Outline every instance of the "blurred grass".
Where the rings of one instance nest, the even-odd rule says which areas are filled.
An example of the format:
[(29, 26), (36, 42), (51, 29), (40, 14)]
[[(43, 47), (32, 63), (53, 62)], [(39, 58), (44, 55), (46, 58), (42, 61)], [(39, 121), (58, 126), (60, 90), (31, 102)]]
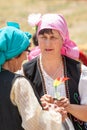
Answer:
[(4, 26), (6, 26), (6, 22), (9, 21), (15, 21), (19, 23), (20, 23), (21, 29), (25, 31), (31, 31), (29, 32), (33, 33), (33, 31), (29, 25), (28, 26), (27, 18), (30, 13), (43, 13), (41, 14), (48, 13), (62, 13), (64, 16), (66, 18), (69, 29), (71, 39), (75, 41), (78, 45), (81, 48), (85, 50), (87, 49), (87, 0), (53, 0), (3, 0), (1, 1), (0, 2), (0, 28)]

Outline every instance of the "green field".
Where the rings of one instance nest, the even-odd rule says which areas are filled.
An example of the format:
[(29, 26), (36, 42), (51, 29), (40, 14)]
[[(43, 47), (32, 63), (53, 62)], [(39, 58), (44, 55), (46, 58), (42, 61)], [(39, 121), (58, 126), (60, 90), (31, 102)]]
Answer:
[(22, 30), (25, 31), (31, 31), (29, 32), (33, 33), (32, 29), (29, 26), (27, 20), (28, 15), (31, 13), (43, 13), (41, 14), (48, 13), (62, 13), (66, 19), (68, 24), (70, 35), (71, 39), (75, 41), (78, 45), (79, 46), (85, 49), (87, 48), (87, 1), (85, 0), (51, 0), (2, 0), (2, 2), (0, 2), (0, 28), (4, 26), (6, 26), (6, 22), (9, 21), (14, 21), (19, 22)]

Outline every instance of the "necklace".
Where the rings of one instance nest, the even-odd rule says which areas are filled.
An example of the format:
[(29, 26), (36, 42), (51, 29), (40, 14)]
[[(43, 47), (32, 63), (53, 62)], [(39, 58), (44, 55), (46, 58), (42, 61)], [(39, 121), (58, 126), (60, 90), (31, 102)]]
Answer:
[[(40, 75), (42, 83), (43, 89), (44, 94), (47, 94), (46, 86), (43, 74), (41, 68), (40, 61), (40, 57), (38, 57), (37, 60), (37, 64)], [(67, 77), (67, 73), (66, 60), (64, 56), (62, 57), (63, 61), (63, 70), (64, 68), (63, 72), (64, 74), (63, 73), (64, 77)], [(68, 84), (68, 80), (66, 80), (65, 83), (66, 97), (68, 97), (70, 99), (69, 89)]]
[(61, 77), (63, 73), (63, 68), (62, 61), (59, 67), (58, 67), (55, 73), (51, 76), (53, 80), (54, 79), (56, 78), (58, 77), (56, 76)]
[[(46, 67), (48, 71), (49, 72), (46, 72), (42, 63), (41, 56), (40, 57), (40, 63), (41, 69), (45, 72), (42, 74), (50, 76), (52, 79), (56, 79), (57, 77), (61, 77), (63, 74), (63, 67), (62, 60), (60, 64), (61, 65), (59, 65), (54, 73), (50, 73), (50, 71), (48, 67)], [(52, 70), (52, 69), (51, 68), (51, 70)]]

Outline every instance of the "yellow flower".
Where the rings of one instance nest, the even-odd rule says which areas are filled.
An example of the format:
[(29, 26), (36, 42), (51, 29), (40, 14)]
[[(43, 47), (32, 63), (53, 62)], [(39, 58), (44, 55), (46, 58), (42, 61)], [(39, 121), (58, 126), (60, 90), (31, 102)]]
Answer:
[(55, 79), (53, 83), (54, 88), (55, 87), (58, 87), (61, 83), (61, 81), (56, 79)]
[(64, 77), (63, 78), (59, 78), (55, 79), (53, 83), (53, 87), (55, 87), (55, 98), (60, 99), (60, 94), (57, 90), (57, 87), (62, 83), (69, 79), (70, 78)]

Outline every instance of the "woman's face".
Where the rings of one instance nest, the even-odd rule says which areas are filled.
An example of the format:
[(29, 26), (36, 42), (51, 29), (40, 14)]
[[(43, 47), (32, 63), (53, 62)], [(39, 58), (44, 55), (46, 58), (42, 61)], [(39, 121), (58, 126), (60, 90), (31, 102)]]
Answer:
[(21, 69), (23, 61), (26, 60), (27, 60), (27, 55), (25, 50), (24, 52), (22, 52), (19, 56), (14, 58), (11, 60), (10, 59), (10, 63), (9, 61), (10, 65), (13, 65), (14, 67), (14, 71), (12, 72), (14, 72)]
[(27, 52), (25, 51), (23, 52), (22, 53), (22, 54), (15, 58), (18, 65), (17, 64), (17, 69), (21, 69), (21, 64), (22, 66), (23, 61), (27, 60)]
[(38, 37), (38, 43), (41, 50), (42, 56), (48, 56), (52, 58), (53, 57), (58, 57), (58, 55), (61, 55), (61, 50), (63, 42), (63, 40), (61, 36), (57, 30), (52, 30), (52, 33), (47, 33), (39, 34)]

